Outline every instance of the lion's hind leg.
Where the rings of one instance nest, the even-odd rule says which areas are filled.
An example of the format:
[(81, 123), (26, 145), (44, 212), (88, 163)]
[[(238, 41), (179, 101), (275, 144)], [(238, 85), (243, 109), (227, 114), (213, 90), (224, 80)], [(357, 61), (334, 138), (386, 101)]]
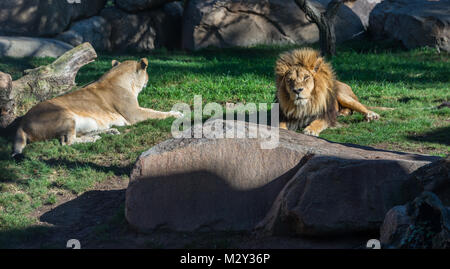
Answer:
[(367, 121), (376, 120), (380, 118), (380, 116), (376, 113), (370, 110), (369, 110), (363, 105), (359, 102), (349, 86), (343, 83), (339, 82), (337, 86), (337, 100), (342, 109), (348, 109), (359, 112), (365, 115), (365, 118)]

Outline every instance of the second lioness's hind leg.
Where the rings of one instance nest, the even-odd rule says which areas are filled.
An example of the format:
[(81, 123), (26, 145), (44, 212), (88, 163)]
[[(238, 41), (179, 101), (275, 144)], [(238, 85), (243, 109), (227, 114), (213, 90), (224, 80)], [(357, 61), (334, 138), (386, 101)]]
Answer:
[(71, 119), (67, 119), (64, 124), (63, 128), (64, 130), (60, 136), (60, 141), (62, 145), (69, 145), (73, 144), (74, 140), (76, 137), (76, 125), (75, 120)]

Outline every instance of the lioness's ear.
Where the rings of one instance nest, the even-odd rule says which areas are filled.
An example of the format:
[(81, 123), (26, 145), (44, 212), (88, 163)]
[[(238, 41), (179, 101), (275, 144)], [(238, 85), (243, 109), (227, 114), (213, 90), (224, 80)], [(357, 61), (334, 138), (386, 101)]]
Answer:
[(318, 58), (315, 63), (313, 70), (315, 72), (317, 72), (320, 68), (323, 62), (323, 58)]
[(148, 66), (148, 60), (146, 58), (142, 58), (140, 61), (140, 68), (142, 69), (146, 69)]
[(116, 60), (112, 60), (111, 65), (112, 63), (112, 67), (114, 67), (120, 64), (120, 62)]

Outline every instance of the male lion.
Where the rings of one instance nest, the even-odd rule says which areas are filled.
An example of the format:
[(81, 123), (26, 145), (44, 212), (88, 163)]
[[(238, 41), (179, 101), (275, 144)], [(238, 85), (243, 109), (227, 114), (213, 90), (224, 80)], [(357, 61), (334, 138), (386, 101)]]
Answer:
[(84, 142), (87, 141), (76, 136), (83, 135), (98, 131), (103, 132), (113, 126), (120, 126), (129, 125), (149, 119), (163, 119), (169, 117), (182, 117), (181, 113), (172, 111), (168, 112), (162, 112), (140, 107), (137, 98), (142, 89), (146, 87), (149, 78), (147, 72), (148, 60), (144, 58), (139, 61), (126, 61), (122, 63), (112, 60), (112, 68), (98, 80), (76, 91), (39, 103), (27, 112), (20, 122), (15, 139), (13, 156), (20, 154), (28, 141), (32, 142), (54, 138), (59, 138), (63, 145), (70, 145), (75, 142)]
[(277, 92), (276, 98), (280, 105), (280, 127), (285, 129), (294, 130), (305, 127), (303, 133), (310, 135), (317, 136), (325, 129), (329, 126), (335, 125), (338, 114), (345, 115), (351, 114), (353, 110), (364, 114), (367, 121), (379, 119), (380, 115), (368, 109), (360, 103), (350, 87), (346, 84), (336, 80), (332, 67), (321, 57), (319, 52), (313, 49), (305, 48), (291, 51), (280, 55), (275, 67)]

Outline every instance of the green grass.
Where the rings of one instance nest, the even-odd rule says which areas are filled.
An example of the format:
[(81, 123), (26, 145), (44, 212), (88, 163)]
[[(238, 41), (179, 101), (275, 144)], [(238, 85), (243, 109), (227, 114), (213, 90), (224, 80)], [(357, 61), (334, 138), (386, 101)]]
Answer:
[[(403, 51), (387, 44), (377, 45), (362, 42), (343, 45), (338, 48), (339, 55), (331, 60), (338, 78), (350, 85), (363, 104), (371, 106), (383, 106), (397, 108), (393, 111), (382, 111), (380, 121), (368, 123), (363, 121), (363, 115), (356, 114), (338, 120), (345, 127), (325, 130), (320, 136), (336, 142), (351, 143), (380, 147), (385, 149), (415, 152), (444, 156), (450, 152), (450, 108), (438, 110), (434, 107), (445, 101), (450, 101), (450, 55), (446, 53), (439, 54), (431, 49), (419, 49), (411, 51)], [(122, 134), (117, 136), (107, 135), (95, 143), (61, 146), (57, 140), (33, 143), (26, 147), (23, 161), (17, 163), (9, 157), (12, 147), (9, 139), (0, 136), (0, 247), (8, 247), (12, 241), (12, 235), (33, 226), (37, 220), (30, 215), (41, 206), (55, 204), (64, 193), (80, 194), (108, 178), (113, 177), (127, 178), (134, 162), (141, 152), (170, 137), (170, 128), (173, 118), (161, 121), (151, 120), (132, 126), (119, 128)], [(294, 47), (257, 47), (246, 49), (208, 49), (191, 53), (159, 50), (146, 54), (114, 55), (100, 55), (96, 62), (82, 68), (77, 78), (78, 85), (83, 85), (95, 80), (108, 70), (113, 59), (123, 60), (147, 57), (150, 61), (149, 73), (150, 77), (149, 85), (139, 96), (140, 106), (167, 111), (176, 103), (183, 102), (193, 105), (193, 95), (202, 95), (204, 102), (216, 102), (223, 105), (227, 102), (260, 103), (270, 103), (274, 100), (275, 88), (273, 66), (278, 53)], [(20, 77), (23, 70), (50, 63), (53, 59), (0, 59), (0, 70), (11, 74), (15, 79)]]

